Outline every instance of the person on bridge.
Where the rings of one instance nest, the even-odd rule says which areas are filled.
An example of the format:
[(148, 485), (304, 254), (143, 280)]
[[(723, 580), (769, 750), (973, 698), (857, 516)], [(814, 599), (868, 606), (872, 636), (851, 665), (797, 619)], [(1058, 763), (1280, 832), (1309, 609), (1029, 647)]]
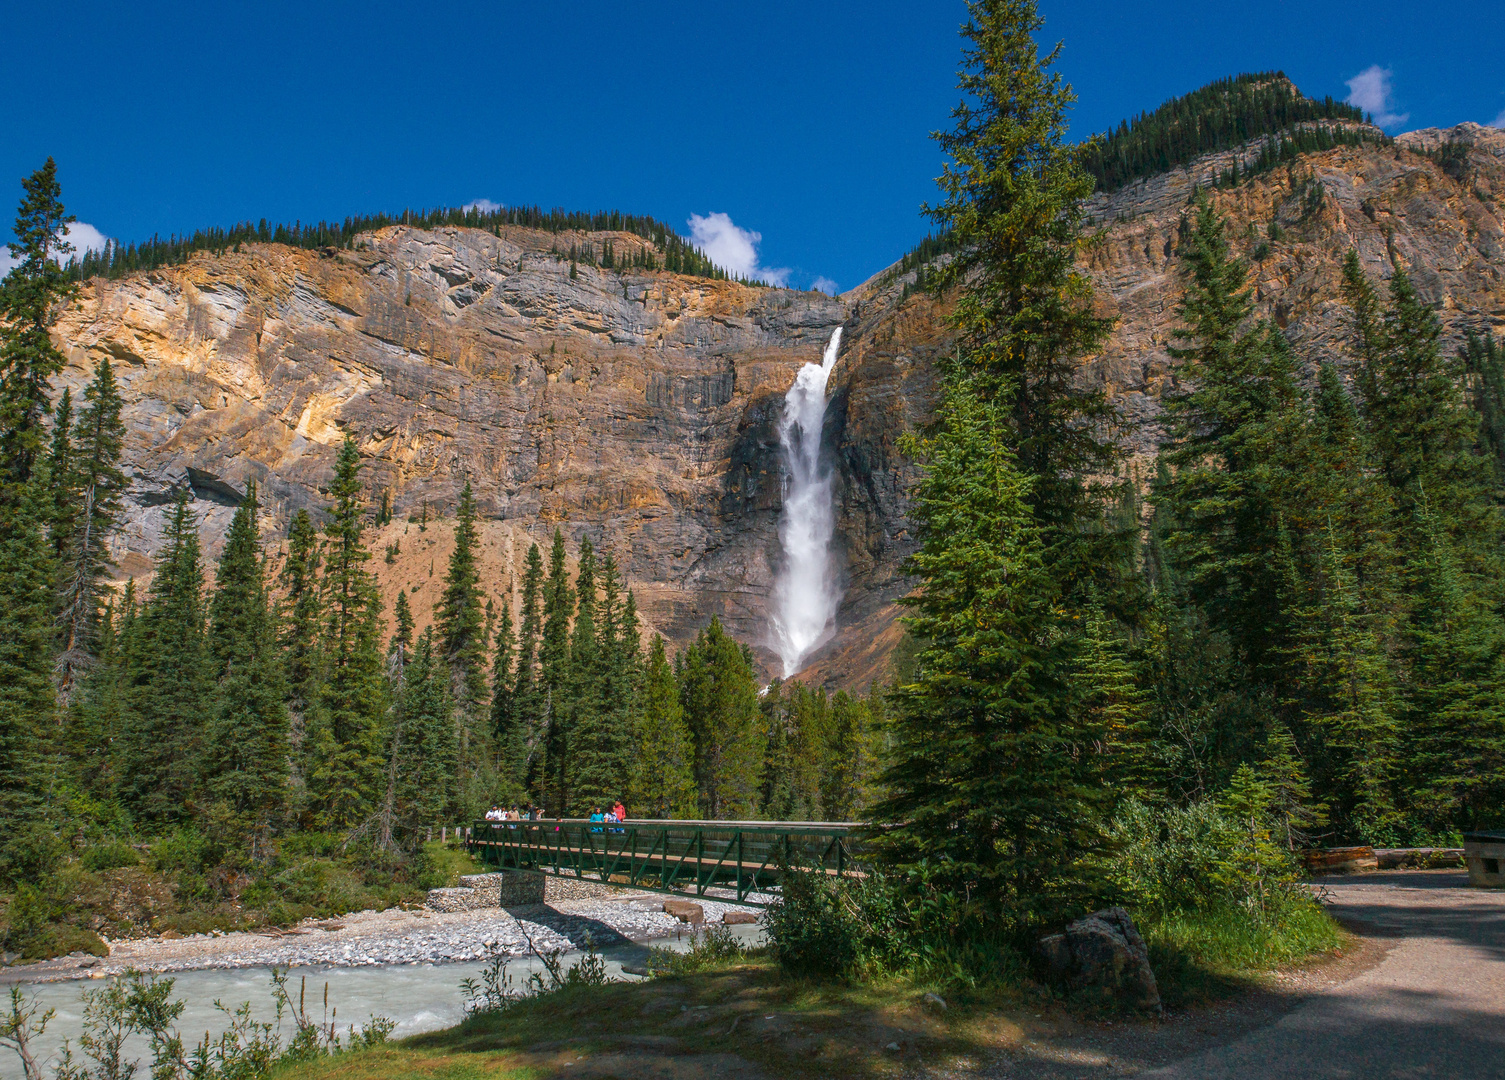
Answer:
[(485, 820), (489, 822), (497, 822), (503, 820), (505, 815), (498, 804), (492, 804), (491, 808), (485, 813)]
[(626, 819), (626, 813), (625, 808), (620, 798), (616, 802), (613, 808), (613, 812), (618, 822), (624, 822)]
[(593, 823), (590, 832), (595, 833), (599, 833), (603, 832), (603, 828), (595, 823), (604, 823), (605, 816), (598, 807), (593, 807), (588, 820)]

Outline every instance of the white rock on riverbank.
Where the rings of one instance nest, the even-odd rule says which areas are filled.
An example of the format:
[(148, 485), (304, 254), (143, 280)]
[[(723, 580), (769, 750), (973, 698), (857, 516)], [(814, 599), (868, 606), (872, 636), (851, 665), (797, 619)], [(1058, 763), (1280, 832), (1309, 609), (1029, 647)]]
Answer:
[[(359, 912), (336, 919), (310, 920), (286, 932), (197, 935), (176, 939), (156, 938), (114, 942), (108, 959), (74, 957), (6, 969), (4, 981), (95, 978), (119, 973), (127, 968), (163, 973), (198, 969), (257, 967), (356, 966), (477, 961), (497, 952), (517, 957), (538, 951), (581, 949), (589, 940), (603, 948), (629, 941), (643, 942), (687, 933), (686, 925), (662, 911), (664, 896), (624, 893), (618, 898), (570, 900), (507, 910), (498, 908), (442, 913), (395, 909)], [(719, 923), (726, 911), (748, 909), (701, 898), (707, 924)]]

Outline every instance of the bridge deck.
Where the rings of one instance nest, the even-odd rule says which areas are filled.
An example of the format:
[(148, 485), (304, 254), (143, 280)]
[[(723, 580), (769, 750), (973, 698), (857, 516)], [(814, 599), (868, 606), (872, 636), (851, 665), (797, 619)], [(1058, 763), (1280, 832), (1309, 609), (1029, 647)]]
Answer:
[(713, 888), (735, 891), (736, 902), (766, 907), (765, 891), (778, 885), (784, 866), (840, 874), (852, 868), (851, 834), (862, 827), (852, 823), (812, 822), (758, 822), (629, 820), (620, 824), (563, 819), (557, 820), (476, 823), (467, 844), (481, 862), (499, 869), (549, 870), (587, 880), (616, 883), (647, 890), (679, 893), (692, 886), (698, 896)]

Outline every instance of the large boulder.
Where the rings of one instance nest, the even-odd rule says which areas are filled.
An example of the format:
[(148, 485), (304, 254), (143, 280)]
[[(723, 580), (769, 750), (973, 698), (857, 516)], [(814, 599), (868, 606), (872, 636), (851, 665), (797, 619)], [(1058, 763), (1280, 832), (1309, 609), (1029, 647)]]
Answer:
[(1036, 950), (1051, 982), (1074, 992), (1093, 988), (1133, 1008), (1156, 1012), (1162, 1011), (1158, 988), (1144, 942), (1127, 911), (1119, 906), (1090, 914), (1068, 925), (1064, 932), (1041, 938)]

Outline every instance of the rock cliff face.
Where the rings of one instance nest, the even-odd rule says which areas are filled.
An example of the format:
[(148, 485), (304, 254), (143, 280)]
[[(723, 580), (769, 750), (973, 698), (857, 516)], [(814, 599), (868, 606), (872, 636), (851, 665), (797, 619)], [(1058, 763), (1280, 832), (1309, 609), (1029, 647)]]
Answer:
[[(934, 407), (934, 358), (949, 346), (943, 304), (902, 293), (913, 277), (886, 273), (840, 298), (630, 270), (577, 269), (549, 253), (588, 239), (519, 229), (422, 231), (396, 227), (366, 236), (353, 252), (257, 246), (119, 280), (89, 282), (56, 327), (76, 393), (99, 355), (113, 358), (127, 403), (130, 519), (115, 548), (122, 577), (148, 573), (172, 491), (187, 486), (195, 495), (212, 555), (249, 480), (258, 482), (270, 541), (299, 507), (322, 508), (337, 446), (348, 432), (359, 440), (373, 504), (389, 493), (395, 521), (371, 535), (385, 592), (408, 589), (423, 620), (453, 541), (446, 523), (463, 483), (471, 481), (485, 517), (485, 585), (498, 597), (517, 579), (527, 545), (563, 528), (572, 553), (584, 535), (616, 554), (651, 626), (680, 643), (717, 614), (775, 670), (765, 609), (779, 557), (780, 464), (775, 421), (799, 365), (817, 359), (835, 326), (847, 328), (833, 380), (825, 439), (837, 472), (839, 559), (846, 587), (837, 636), (815, 658), (809, 677), (852, 687), (884, 675), (897, 632), (893, 601), (907, 589), (899, 566), (914, 544), (904, 493), (914, 477), (896, 440)], [(1505, 327), (1505, 132), (1471, 126), (1405, 135), (1394, 148), (1341, 148), (1212, 195), (1250, 255), (1263, 243), (1255, 274), (1258, 302), (1309, 359), (1344, 359), (1338, 267), (1352, 244), (1377, 276), (1394, 253), (1438, 306), (1450, 336)], [(1082, 377), (1102, 384), (1121, 406), (1127, 444), (1141, 460), (1155, 451), (1160, 398), (1178, 377), (1167, 350), (1179, 291), (1173, 253), (1191, 189), (1228, 165), (1219, 155), (1094, 201), (1095, 228), (1081, 256), (1118, 328), (1100, 355), (1085, 359)], [(623, 256), (645, 242), (632, 234), (593, 234)], [(1467, 148), (1445, 159), (1436, 152), (1448, 142)]]

